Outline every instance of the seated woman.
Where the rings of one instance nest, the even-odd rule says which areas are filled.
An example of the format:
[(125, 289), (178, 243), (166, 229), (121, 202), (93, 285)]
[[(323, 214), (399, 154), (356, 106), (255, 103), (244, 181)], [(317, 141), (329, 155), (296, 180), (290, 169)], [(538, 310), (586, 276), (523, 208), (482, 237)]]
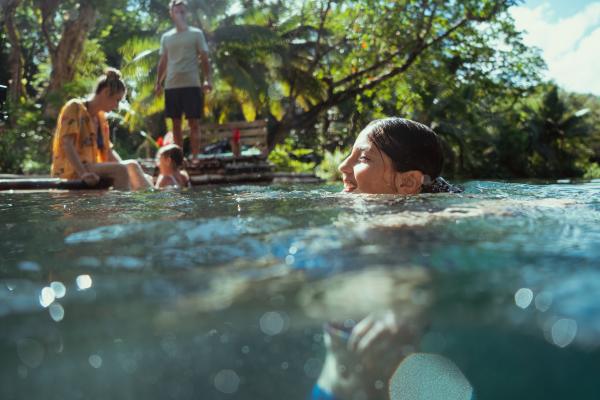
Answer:
[(81, 179), (91, 186), (97, 184), (101, 176), (113, 180), (113, 187), (118, 190), (134, 190), (150, 188), (153, 182), (145, 176), (139, 164), (133, 160), (123, 161), (113, 149), (110, 140), (109, 127), (105, 114), (117, 108), (119, 103), (126, 93), (126, 87), (118, 70), (109, 68), (98, 81), (94, 95), (89, 100), (79, 99), (72, 99), (63, 107), (59, 116), (52, 146), (53, 155), (52, 159), (51, 176), (66, 179)]
[(170, 144), (160, 148), (157, 154), (157, 164), (160, 172), (155, 185), (156, 188), (171, 187), (181, 188), (188, 187), (190, 183), (187, 172), (181, 170), (183, 166), (184, 157), (183, 150), (177, 144)]
[(408, 195), (421, 193), (458, 192), (463, 190), (450, 184), (440, 177), (443, 163), (443, 154), (439, 138), (431, 129), (420, 123), (405, 119), (393, 117), (373, 121), (360, 133), (356, 140), (351, 155), (340, 164), (339, 169), (342, 174), (345, 192), (380, 194), (401, 194)]

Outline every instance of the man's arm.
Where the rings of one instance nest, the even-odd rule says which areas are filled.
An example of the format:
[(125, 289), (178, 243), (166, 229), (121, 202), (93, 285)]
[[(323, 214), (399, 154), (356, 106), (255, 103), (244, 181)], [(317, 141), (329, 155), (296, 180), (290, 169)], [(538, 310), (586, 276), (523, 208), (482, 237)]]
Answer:
[(157, 78), (155, 86), (155, 93), (158, 94), (162, 91), (163, 85), (163, 81), (165, 80), (167, 69), (168, 56), (166, 50), (164, 50), (160, 58), (157, 69)]
[(202, 70), (204, 79), (203, 86), (204, 91), (210, 91), (212, 88), (212, 83), (210, 65), (208, 53), (202, 50), (199, 54), (199, 61), (201, 65)]

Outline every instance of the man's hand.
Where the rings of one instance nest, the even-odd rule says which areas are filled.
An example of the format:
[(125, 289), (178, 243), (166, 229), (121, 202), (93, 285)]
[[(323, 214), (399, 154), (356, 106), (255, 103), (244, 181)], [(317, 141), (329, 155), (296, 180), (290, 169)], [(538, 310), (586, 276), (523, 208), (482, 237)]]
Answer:
[(85, 172), (81, 177), (81, 178), (87, 185), (91, 187), (97, 185), (100, 179), (100, 178), (97, 174), (90, 172)]
[(210, 93), (208, 92), (212, 91), (212, 84), (208, 81), (204, 81), (202, 88), (204, 93)]
[(160, 96), (161, 95), (163, 90), (163, 86), (161, 82), (156, 82), (154, 90), (154, 92), (156, 96)]

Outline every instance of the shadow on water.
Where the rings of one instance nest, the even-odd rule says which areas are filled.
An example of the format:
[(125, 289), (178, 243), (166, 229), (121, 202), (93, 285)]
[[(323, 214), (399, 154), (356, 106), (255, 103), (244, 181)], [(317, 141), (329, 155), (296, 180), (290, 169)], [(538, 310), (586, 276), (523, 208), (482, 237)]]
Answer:
[[(239, 186), (197, 189), (181, 192), (125, 193), (4, 193), (0, 195), (0, 322), (0, 398), (97, 399), (177, 398), (244, 399), (307, 398), (314, 384), (342, 399), (386, 398), (389, 389), (396, 398), (437, 398), (465, 398), (474, 390), (477, 399), (534, 398), (598, 398), (600, 391), (594, 368), (600, 360), (600, 302), (595, 294), (600, 290), (600, 184), (544, 185), (468, 181), (464, 195), (424, 195), (409, 198), (341, 195), (338, 186)], [(424, 383), (428, 374), (456, 377), (435, 385)], [(387, 385), (400, 361), (405, 360)]]

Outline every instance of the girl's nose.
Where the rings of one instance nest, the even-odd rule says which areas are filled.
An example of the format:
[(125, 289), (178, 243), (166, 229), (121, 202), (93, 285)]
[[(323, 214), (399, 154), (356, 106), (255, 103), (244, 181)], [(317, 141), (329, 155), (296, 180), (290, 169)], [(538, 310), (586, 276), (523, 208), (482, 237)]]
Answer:
[(349, 161), (350, 159), (350, 157), (348, 157), (338, 166), (338, 170), (342, 173), (348, 173), (350, 165)]

